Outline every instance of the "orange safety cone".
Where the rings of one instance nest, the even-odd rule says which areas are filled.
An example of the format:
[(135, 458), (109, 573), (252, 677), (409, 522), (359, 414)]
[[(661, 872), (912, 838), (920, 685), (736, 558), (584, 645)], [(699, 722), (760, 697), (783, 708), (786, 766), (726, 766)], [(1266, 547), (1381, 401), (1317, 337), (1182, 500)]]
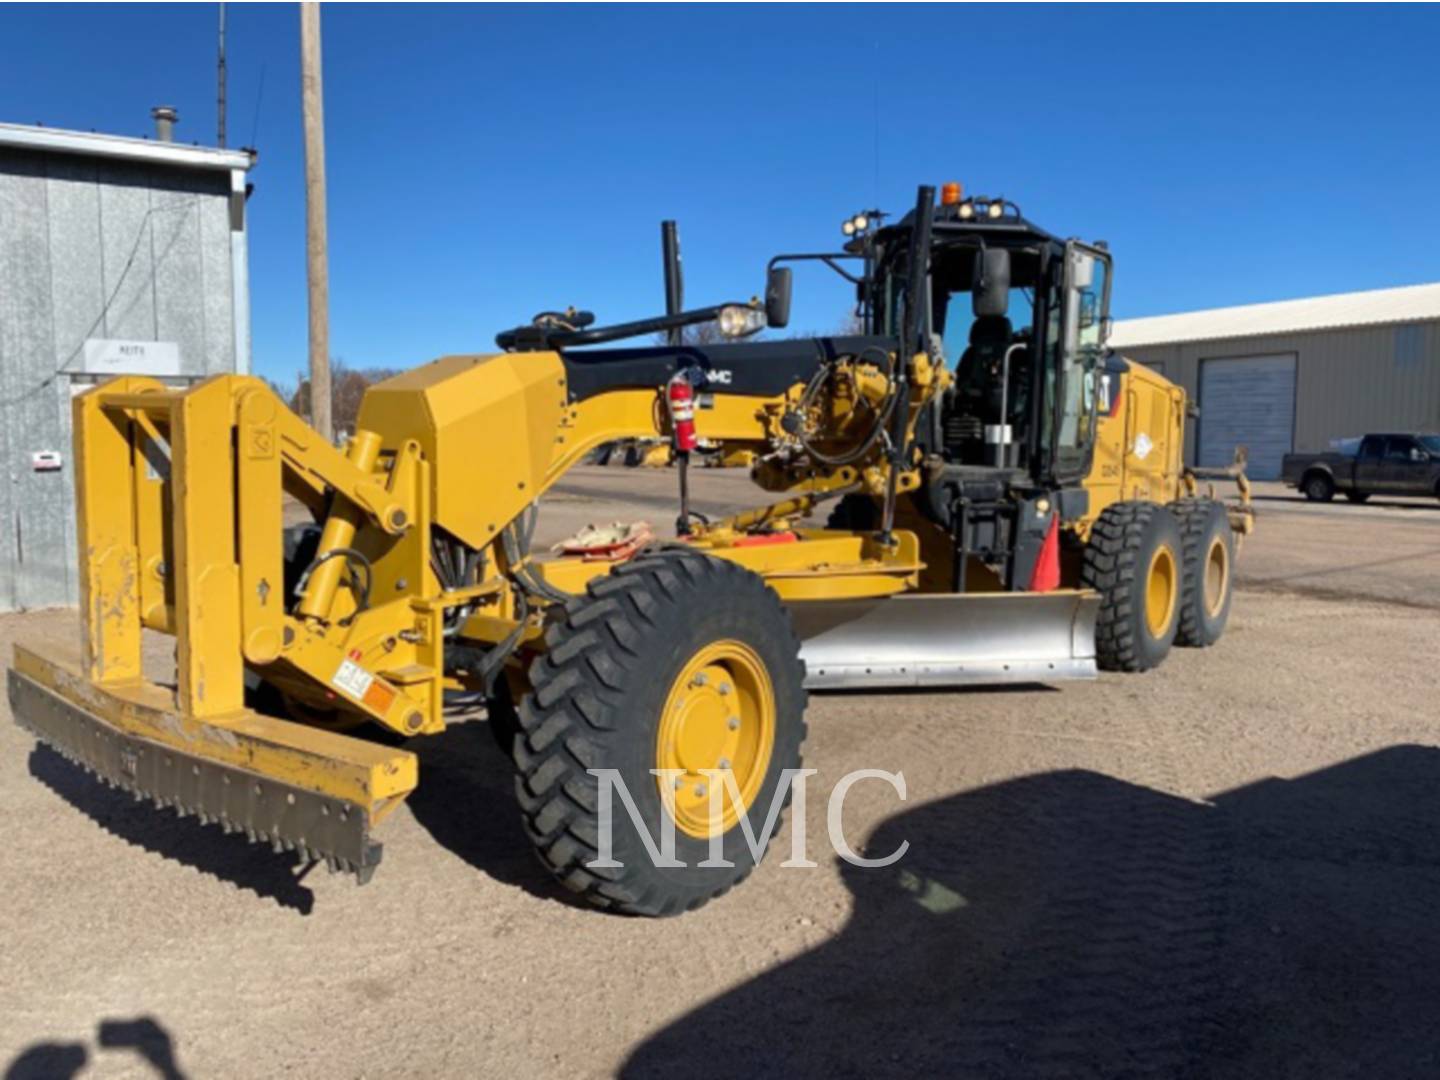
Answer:
[(1051, 517), (1047, 532), (1032, 572), (1029, 591), (1042, 592), (1055, 590), (1060, 584), (1059, 541), (1059, 516), (1056, 514)]

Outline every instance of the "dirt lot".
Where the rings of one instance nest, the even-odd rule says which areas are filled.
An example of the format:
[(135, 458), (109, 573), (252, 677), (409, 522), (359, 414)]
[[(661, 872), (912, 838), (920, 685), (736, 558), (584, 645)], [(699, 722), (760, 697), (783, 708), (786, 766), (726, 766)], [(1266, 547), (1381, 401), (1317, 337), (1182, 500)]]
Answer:
[[(519, 829), (506, 766), (481, 724), (463, 725), (415, 749), (423, 756), (421, 789), (385, 828), (386, 861), (370, 886), (296, 868), (243, 842), (152, 811), (95, 784), (7, 722), (0, 722), (0, 950), (0, 1059), (18, 1076), (628, 1075), (678, 1077), (799, 1073), (1108, 1076), (1434, 1075), (1440, 1064), (1440, 732), (1435, 705), (1440, 637), (1440, 505), (1427, 502), (1313, 506), (1266, 488), (1259, 533), (1245, 548), (1230, 633), (1216, 649), (1177, 651), (1159, 672), (1054, 688), (813, 698), (807, 764), (817, 768), (806, 818), (811, 838), (823, 838), (827, 794), (849, 768), (903, 770), (908, 800), (873, 782), (854, 788), (844, 814), (847, 837), (874, 854), (911, 844), (895, 867), (860, 871), (813, 847), (818, 869), (784, 869), (772, 858), (737, 892), (691, 916), (656, 922), (610, 917), (575, 906), (539, 870)], [(668, 525), (671, 477), (663, 472), (586, 470), (551, 499), (543, 526), (552, 538), (584, 522), (643, 516)], [(71, 611), (0, 617), (0, 657), (14, 638), (73, 633)], [(709, 473), (698, 478), (705, 506), (747, 497), (739, 477)]]

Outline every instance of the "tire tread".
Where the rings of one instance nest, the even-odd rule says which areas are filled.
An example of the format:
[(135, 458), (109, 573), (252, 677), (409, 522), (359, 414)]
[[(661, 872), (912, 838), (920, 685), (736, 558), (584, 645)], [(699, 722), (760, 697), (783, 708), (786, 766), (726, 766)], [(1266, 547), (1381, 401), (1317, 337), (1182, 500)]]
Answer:
[[(739, 875), (698, 900), (666, 895), (653, 884), (641, 889), (621, 868), (590, 867), (599, 856), (596, 785), (586, 771), (603, 759), (596, 743), (616, 728), (612, 718), (623, 708), (623, 691), (632, 678), (645, 676), (644, 642), (657, 630), (662, 605), (682, 605), (698, 592), (724, 597), (747, 587), (764, 589), (775, 608), (775, 624), (796, 664), (803, 685), (803, 663), (787, 611), (759, 577), (737, 565), (691, 552), (667, 550), (638, 557), (590, 584), (585, 595), (571, 601), (546, 633), (547, 649), (532, 662), (528, 673), (533, 690), (519, 706), (519, 737), (515, 740), (516, 792), (525, 830), (542, 862), (561, 883), (599, 907), (636, 915), (670, 915), (694, 908), (728, 891), (754, 868), (738, 862)], [(799, 742), (805, 738), (802, 688)]]

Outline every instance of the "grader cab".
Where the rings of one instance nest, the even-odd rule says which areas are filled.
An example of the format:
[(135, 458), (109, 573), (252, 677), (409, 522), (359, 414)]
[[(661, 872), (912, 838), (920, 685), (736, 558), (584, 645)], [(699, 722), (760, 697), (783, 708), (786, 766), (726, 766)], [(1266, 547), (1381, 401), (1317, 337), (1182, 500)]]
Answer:
[[(788, 770), (799, 768), (807, 689), (1055, 680), (1154, 667), (1173, 644), (1210, 645), (1228, 618), (1235, 537), (1251, 524), (1242, 468), (1239, 502), (1222, 504), (1182, 462), (1184, 392), (1104, 349), (1111, 263), (1105, 248), (1052, 238), (1003, 200), (966, 200), (948, 185), (941, 200), (922, 186), (914, 211), (890, 226), (875, 212), (847, 221), (844, 249), (773, 259), (764, 300), (684, 311), (673, 235), (667, 233), (667, 314), (607, 328), (582, 311), (550, 311), (498, 337), (499, 354), (448, 356), (371, 388), (343, 453), (303, 423), (258, 379), (223, 375), (182, 391), (142, 378), (114, 379), (74, 401), (82, 594), (80, 648), (72, 655), (18, 645), (8, 684), (14, 717), (48, 745), (139, 798), (368, 880), (381, 856), (373, 831), (421, 781), (416, 756), (397, 742), (441, 732), (459, 711), (482, 705), (514, 756), (519, 810), (542, 862), (598, 906), (647, 915), (688, 910), (727, 890), (755, 866), (739, 819), (787, 799)], [(618, 439), (670, 439), (679, 483), (676, 537), (597, 558), (572, 552), (541, 559), (530, 550), (538, 499), (595, 447)], [(731, 338), (787, 323), (793, 264), (824, 263), (855, 285), (862, 331), (855, 336), (685, 345), (682, 328), (713, 320)], [(753, 454), (752, 478), (772, 501), (714, 522), (688, 508), (689, 456), (701, 438), (724, 452)], [(603, 773), (625, 786), (636, 813), (618, 814), (602, 860), (598, 793)], [(646, 840), (671, 830), (674, 859), (649, 859)], [(285, 530), (287, 498), (309, 510), (314, 526)], [(665, 345), (619, 344), (661, 332)], [(146, 643), (173, 636), (173, 654)]]

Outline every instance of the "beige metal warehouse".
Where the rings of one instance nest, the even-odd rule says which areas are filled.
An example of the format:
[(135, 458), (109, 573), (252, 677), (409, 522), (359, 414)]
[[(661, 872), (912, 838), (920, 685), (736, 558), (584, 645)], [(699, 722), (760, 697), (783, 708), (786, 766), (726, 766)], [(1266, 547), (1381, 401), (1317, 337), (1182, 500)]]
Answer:
[(1385, 430), (1440, 430), (1440, 283), (1436, 283), (1118, 321), (1110, 341), (1117, 352), (1157, 370), (1183, 387), (1200, 406), (1200, 416), (1187, 433), (1186, 460), (1204, 466), (1228, 464), (1238, 444), (1249, 449), (1252, 477), (1263, 479), (1278, 477), (1281, 455), (1291, 450), (1324, 450), (1332, 439)]

